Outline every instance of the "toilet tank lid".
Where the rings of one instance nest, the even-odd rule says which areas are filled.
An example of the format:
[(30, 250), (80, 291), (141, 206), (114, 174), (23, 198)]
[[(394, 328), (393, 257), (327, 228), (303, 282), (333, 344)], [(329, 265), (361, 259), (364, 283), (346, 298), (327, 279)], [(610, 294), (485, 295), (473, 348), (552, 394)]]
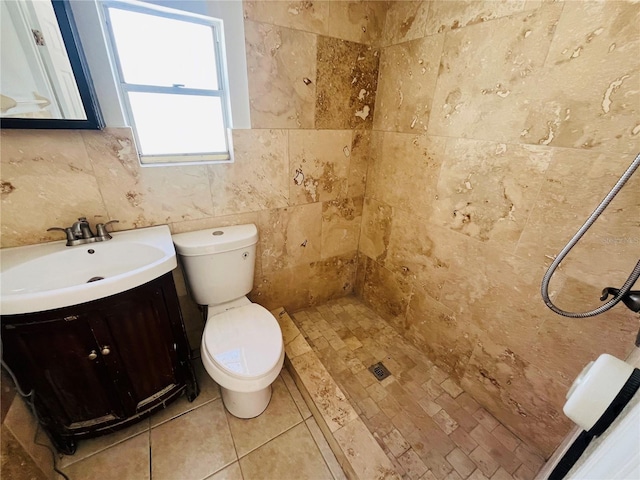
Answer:
[(256, 244), (258, 240), (258, 234), (257, 227), (253, 224), (248, 224), (244, 225), (229, 226), (176, 234), (171, 236), (178, 254), (184, 256), (193, 256), (225, 252), (248, 247)]

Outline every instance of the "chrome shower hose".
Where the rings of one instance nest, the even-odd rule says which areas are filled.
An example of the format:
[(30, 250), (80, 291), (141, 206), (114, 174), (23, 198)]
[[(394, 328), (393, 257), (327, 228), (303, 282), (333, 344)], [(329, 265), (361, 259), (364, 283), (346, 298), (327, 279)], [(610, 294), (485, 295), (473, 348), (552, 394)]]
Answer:
[(608, 310), (620, 302), (623, 298), (631, 289), (640, 276), (640, 259), (617, 294), (613, 296), (610, 300), (592, 311), (578, 313), (565, 311), (554, 305), (549, 296), (549, 284), (552, 276), (559, 265), (601, 214), (637, 169), (640, 165), (640, 154), (638, 154), (633, 161), (614, 186), (577, 232), (560, 252), (550, 266), (543, 278), (541, 288), (541, 292), (544, 302), (551, 310), (560, 315), (573, 318), (583, 318), (595, 316)]

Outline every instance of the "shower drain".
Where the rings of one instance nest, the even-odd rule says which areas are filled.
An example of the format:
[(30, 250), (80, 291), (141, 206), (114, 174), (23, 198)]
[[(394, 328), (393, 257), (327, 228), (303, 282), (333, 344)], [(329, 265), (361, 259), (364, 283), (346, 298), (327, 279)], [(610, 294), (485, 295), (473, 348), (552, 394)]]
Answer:
[(379, 362), (369, 367), (368, 370), (373, 373), (377, 380), (381, 381), (391, 375), (391, 374), (388, 369), (384, 366), (382, 362)]

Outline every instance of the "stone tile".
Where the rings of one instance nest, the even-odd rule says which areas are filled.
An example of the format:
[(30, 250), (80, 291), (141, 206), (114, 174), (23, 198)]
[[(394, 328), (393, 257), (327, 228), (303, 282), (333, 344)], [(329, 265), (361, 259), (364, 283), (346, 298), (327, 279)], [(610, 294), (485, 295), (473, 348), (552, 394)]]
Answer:
[(8, 430), (10, 434), (9, 437), (13, 437), (20, 445), (25, 453), (31, 457), (39, 469), (45, 472), (50, 471), (52, 465), (51, 452), (46, 448), (38, 445), (34, 442), (43, 443), (53, 449), (53, 446), (48, 438), (42, 430), (38, 431), (38, 422), (25, 401), (20, 397), (16, 396), (9, 407), (1, 430)]
[(410, 478), (415, 480), (420, 478), (427, 472), (428, 468), (422, 461), (418, 455), (411, 449), (409, 449), (397, 459), (400, 464), (403, 468), (406, 473)]
[(491, 431), (499, 425), (499, 422), (488, 412), (484, 408), (480, 408), (472, 415), (487, 431)]
[(286, 130), (267, 130), (254, 129), (250, 130), (233, 130), (234, 163), (209, 165), (207, 169), (213, 203), (213, 216), (219, 216), (286, 207), (289, 203), (289, 186), (287, 180), (289, 174), (288, 151), (288, 135)]
[(456, 401), (468, 414), (473, 415), (480, 407), (476, 400), (471, 397), (467, 392), (463, 392), (461, 395), (456, 398)]
[(517, 0), (503, 3), (501, 2), (491, 2), (487, 3), (470, 0), (466, 0), (453, 2), (443, 0), (430, 2), (425, 32), (428, 35), (455, 30), (468, 26), (521, 12), (525, 8), (526, 0)]
[(411, 448), (411, 446), (397, 429), (393, 429), (390, 433), (382, 438), (383, 442), (391, 452), (396, 458), (400, 457), (401, 455)]
[(207, 478), (206, 480), (243, 480), (242, 472), (239, 463), (237, 461), (224, 468), (213, 475)]
[(242, 457), (296, 425), (302, 422), (302, 418), (291, 395), (281, 377), (278, 377), (272, 385), (272, 397), (266, 410), (259, 416), (249, 419), (242, 419), (235, 417), (227, 412), (227, 419), (238, 457)]
[(334, 436), (348, 460), (359, 479), (360, 478), (400, 479), (400, 477), (395, 472), (391, 463), (379, 446), (374, 438), (367, 429), (362, 421), (355, 419), (346, 424), (345, 426), (334, 432)]
[(401, 322), (410, 300), (412, 287), (408, 280), (399, 275), (388, 270), (372, 260), (368, 259), (366, 265), (363, 293), (364, 300), (371, 305), (388, 321), (393, 324)]
[(457, 422), (450, 417), (448, 413), (445, 410), (441, 410), (432, 417), (435, 423), (442, 429), (445, 434), (450, 435), (458, 426)]
[[(462, 387), (493, 411), (500, 414), (500, 420), (506, 424), (519, 436), (549, 455), (562, 440), (570, 425), (560, 411), (565, 399), (566, 386), (560, 383), (551, 375), (526, 361), (512, 350), (495, 344), (490, 340), (483, 340), (482, 345), (475, 350), (462, 382)], [(482, 409), (473, 415), (481, 424)], [(486, 430), (495, 428), (498, 423), (489, 422)], [(503, 385), (508, 385), (510, 389), (503, 389)], [(494, 396), (498, 390), (501, 394)]]
[(504, 468), (500, 467), (491, 478), (491, 480), (513, 480), (513, 476), (510, 475)]
[[(166, 478), (199, 479), (209, 476), (224, 467), (234, 462), (237, 458), (226, 415), (221, 399), (211, 402), (175, 419), (156, 427), (151, 430), (151, 470), (153, 478), (161, 480)], [(175, 449), (176, 444), (181, 446), (179, 450)]]
[(372, 132), (369, 130), (362, 130), (358, 129), (353, 131), (353, 138), (352, 140), (347, 192), (348, 196), (353, 198), (364, 196), (369, 164), (370, 162), (371, 140)]
[(363, 207), (363, 197), (357, 198), (349, 198), (338, 200), (328, 201), (323, 204), (322, 219), (322, 224), (321, 257), (324, 259), (340, 255), (348, 254), (357, 251)]
[(368, 419), (363, 420), (371, 432), (377, 435), (378, 438), (381, 438), (387, 435), (393, 430), (394, 426), (391, 420), (387, 417), (385, 413), (382, 411)]
[(455, 420), (461, 428), (468, 432), (470, 432), (477, 427), (478, 423), (474, 418), (461, 408), (457, 408), (459, 409), (447, 410), (447, 411), (453, 420)]
[(382, 34), (385, 21), (386, 13), (388, 6), (386, 2), (371, 2), (359, 0), (351, 1), (334, 0), (329, 2), (329, 10), (328, 33), (330, 36), (365, 44), (377, 44)]
[[(314, 440), (305, 424), (299, 424), (240, 459), (240, 464), (244, 478), (288, 478), (294, 471), (297, 478), (306, 479), (323, 479), (332, 480), (333, 478)], [(287, 452), (287, 455), (282, 455), (281, 452)]]
[(321, 245), (322, 203), (313, 203), (286, 208), (260, 211), (258, 218), (258, 228), (260, 232), (260, 247), (263, 273), (275, 271), (288, 267), (307, 265), (320, 259)]
[(408, 212), (414, 212), (416, 205), (430, 205), (435, 201), (436, 189), (444, 154), (446, 143), (444, 138), (434, 136), (389, 132), (377, 133), (380, 138), (381, 145), (377, 146), (369, 171), (367, 183), (367, 196), (391, 206), (400, 208)]
[(300, 204), (313, 202), (334, 200), (342, 197), (346, 194), (347, 186), (347, 173), (349, 169), (350, 151), (352, 140), (352, 132), (348, 130), (301, 130), (289, 132), (290, 182), (290, 196), (292, 204)]
[(513, 474), (513, 478), (516, 480), (533, 480), (537, 473), (531, 470), (526, 466), (525, 465), (521, 465)]
[(149, 431), (149, 419), (145, 419), (140, 422), (118, 431), (94, 438), (83, 440), (78, 443), (77, 449), (75, 455), (61, 455), (57, 463), (58, 467), (65, 468), (77, 462), (103, 452), (110, 448), (132, 438), (143, 434)]
[(432, 100), (437, 78), (444, 39), (444, 35), (439, 35), (419, 39), (384, 48), (380, 60), (380, 76), (376, 98), (376, 109), (378, 113), (373, 121), (375, 130), (395, 131), (409, 133), (414, 132), (419, 133), (427, 130), (431, 110)]
[[(431, 134), (517, 143), (521, 141), (521, 134), (534, 124), (534, 119), (530, 117), (530, 106), (519, 101), (529, 93), (540, 80), (537, 76), (543, 71), (545, 59), (553, 37), (553, 32), (562, 12), (562, 5), (547, 4), (542, 8), (476, 25), (472, 28), (464, 28), (448, 32), (445, 38), (440, 73), (433, 98), (432, 112), (429, 123), (429, 130)], [(535, 111), (535, 125), (538, 125), (539, 112)], [(538, 143), (539, 134), (535, 140), (525, 143)], [(541, 128), (547, 122), (540, 122)], [(468, 75), (473, 70), (474, 76)]]
[[(637, 132), (637, 123), (640, 94), (636, 88), (638, 77), (637, 65), (630, 69), (627, 52), (637, 50), (640, 46), (637, 24), (640, 19), (640, 13), (636, 7), (623, 1), (605, 5), (594, 2), (565, 2), (553, 36), (545, 63), (546, 69), (533, 77), (522, 88), (537, 92), (531, 102), (526, 119), (527, 128), (521, 140), (530, 143), (540, 143), (556, 146), (598, 150), (604, 152), (614, 151), (635, 154), (640, 144)], [(570, 88), (558, 82), (568, 78), (573, 78)], [(530, 89), (532, 84), (538, 87), (534, 90)]]
[(418, 402), (428, 415), (432, 417), (442, 409), (442, 407), (438, 404), (429, 399), (430, 398), (425, 397)]
[(507, 429), (504, 425), (500, 424), (490, 433), (497, 438), (500, 443), (506, 447), (509, 451), (513, 452), (521, 444), (520, 440)]
[(430, 379), (421, 386), (428, 394), (431, 398), (436, 399), (441, 395), (444, 391), (440, 385), (432, 379)]
[(525, 445), (521, 443), (516, 449), (514, 453), (523, 463), (528, 469), (535, 472), (539, 471), (545, 462), (544, 462), (543, 458), (538, 455)]
[(46, 475), (35, 462), (12, 433), (7, 428), (3, 428), (0, 435), (1, 441), (2, 469), (2, 474), (7, 478), (27, 478), (30, 480), (46, 480), (52, 476)]
[(363, 206), (363, 211), (359, 244), (359, 252), (375, 260), (384, 261), (387, 253), (391, 231), (391, 226), (393, 215), (393, 210), (390, 206), (370, 198), (365, 198)]
[(378, 77), (379, 51), (374, 47), (329, 37), (319, 36), (317, 48), (317, 77), (315, 115), (315, 128), (333, 129), (370, 128), (373, 124), (373, 120)]
[(220, 398), (220, 387), (210, 376), (205, 370), (201, 360), (198, 358), (193, 360), (194, 367), (198, 384), (200, 388), (200, 392), (194, 401), (189, 402), (185, 395), (180, 396), (177, 400), (170, 404), (164, 409), (157, 412), (149, 418), (150, 426), (153, 427), (186, 413), (204, 404), (216, 399)]
[[(102, 199), (81, 132), (68, 130), (41, 130), (37, 136), (26, 130), (2, 129), (0, 153), (2, 170), (2, 247), (11, 247), (64, 239), (63, 232), (46, 232), (48, 228), (56, 226), (65, 227), (70, 225), (81, 216), (85, 216), (91, 221), (103, 222), (109, 219), (107, 209)], [(29, 210), (29, 221), (25, 223), (23, 212)]]
[(522, 146), (462, 139), (448, 140), (438, 180), (437, 198), (432, 207), (431, 223), (444, 226), (480, 241), (498, 244), (511, 252), (515, 248), (526, 223), (551, 160), (552, 153), (548, 148), (539, 146)]
[(306, 403), (299, 390), (295, 384), (295, 382), (286, 368), (283, 368), (280, 375), (288, 389), (290, 394), (294, 401), (303, 419), (308, 419), (312, 415)]
[(457, 446), (468, 456), (478, 445), (476, 441), (462, 428), (458, 428), (450, 434), (450, 439), (454, 441)]
[(206, 166), (176, 166), (169, 168), (141, 168), (131, 130), (127, 128), (115, 128), (102, 131), (83, 131), (82, 136), (85, 143), (88, 157), (91, 161), (97, 182), (110, 218), (118, 219), (117, 229), (121, 230), (209, 217), (213, 216), (213, 205)]
[(454, 398), (456, 398), (465, 391), (451, 379), (447, 379), (439, 385), (450, 395)]
[[(245, 20), (244, 25), (245, 29), (250, 109), (252, 128), (313, 128), (315, 114), (317, 37), (313, 34), (273, 25)], [(272, 8), (273, 3), (254, 2), (254, 5), (261, 5), (268, 9)]]
[(463, 478), (467, 478), (476, 468), (476, 466), (462, 450), (457, 448), (450, 453), (446, 456), (446, 459), (453, 467)]
[(305, 421), (305, 423), (318, 447), (321, 453), (323, 458), (330, 470), (334, 480), (346, 480), (346, 476), (323, 434), (316, 422), (314, 418), (310, 418)]
[(448, 475), (453, 472), (453, 468), (444, 457), (435, 451), (428, 451), (425, 455), (421, 456), (422, 459), (436, 478), (440, 480), (444, 479)]
[(476, 469), (469, 478), (469, 480), (487, 480), (488, 477), (485, 476), (480, 469)]
[[(311, 263), (308, 270), (309, 276), (308, 284), (309, 288), (309, 303), (312, 305), (329, 301), (351, 293), (355, 282), (356, 270), (355, 250), (351, 252), (323, 259)], [(293, 282), (297, 281), (294, 277)]]
[(267, 2), (260, 0), (250, 0), (243, 2), (244, 17), (249, 20), (282, 26), (314, 33), (326, 34), (328, 30), (329, 16), (329, 1), (319, 1), (310, 3), (290, 2), (285, 1)]
[(414, 39), (424, 37), (429, 7), (428, 3), (420, 1), (403, 1), (390, 4), (386, 17), (382, 38), (382, 44), (387, 45), (399, 43)]
[(368, 397), (358, 402), (358, 404), (362, 410), (363, 414), (368, 418), (370, 418), (376, 415), (380, 412), (380, 409), (374, 401), (369, 397)]
[(493, 459), (490, 454), (485, 451), (482, 447), (478, 446), (468, 457), (476, 464), (478, 468), (485, 476), (490, 477), (495, 473), (499, 466), (498, 462)]
[(88, 480), (98, 477), (110, 480), (119, 480), (125, 478), (150, 479), (150, 450), (148, 434), (141, 434), (109, 448), (98, 455), (94, 455), (66, 467), (62, 469), (65, 474), (75, 480)]
[(312, 351), (290, 360), (291, 362), (328, 426), (330, 431), (334, 432), (358, 416), (324, 367)]

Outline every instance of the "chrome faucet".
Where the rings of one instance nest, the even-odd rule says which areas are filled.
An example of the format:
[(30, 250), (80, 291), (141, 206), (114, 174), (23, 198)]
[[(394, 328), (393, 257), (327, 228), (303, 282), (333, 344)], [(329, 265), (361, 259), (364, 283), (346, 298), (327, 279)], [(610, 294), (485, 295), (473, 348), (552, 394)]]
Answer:
[(46, 230), (49, 231), (61, 231), (65, 233), (67, 242), (65, 246), (72, 246), (89, 243), (109, 240), (113, 237), (106, 231), (106, 226), (112, 223), (117, 223), (119, 220), (113, 220), (106, 223), (100, 223), (96, 225), (97, 234), (95, 236), (92, 231), (86, 217), (80, 217), (77, 221), (73, 223), (71, 227), (53, 227)]

